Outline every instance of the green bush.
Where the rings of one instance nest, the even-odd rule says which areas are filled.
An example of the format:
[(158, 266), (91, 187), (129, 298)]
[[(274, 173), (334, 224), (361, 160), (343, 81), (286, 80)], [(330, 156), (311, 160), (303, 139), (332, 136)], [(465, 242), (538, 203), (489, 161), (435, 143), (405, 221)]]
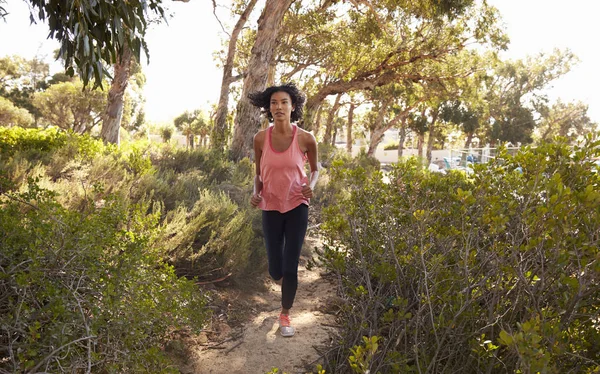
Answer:
[(235, 279), (248, 283), (248, 276), (265, 270), (261, 236), (257, 234), (257, 228), (260, 217), (256, 210), (242, 209), (222, 192), (212, 192), (208, 190), (203, 190), (193, 208), (189, 212), (186, 207), (182, 206), (170, 212), (166, 215), (163, 237), (160, 241), (164, 245), (163, 252), (170, 256), (170, 262), (174, 264), (180, 275), (213, 278), (217, 278), (231, 273)]
[(0, 288), (2, 296), (0, 300), (0, 349), (3, 359), (0, 363), (0, 372), (173, 372), (160, 347), (174, 328), (200, 329), (207, 318), (206, 301), (192, 282), (176, 277), (173, 268), (162, 261), (156, 242), (159, 211), (147, 214), (150, 209), (147, 203), (130, 204), (122, 195), (107, 195), (104, 205), (98, 208), (92, 201), (84, 211), (69, 210), (57, 203), (55, 193), (42, 189), (32, 180), (24, 193), (2, 195), (0, 203)]
[(424, 171), (412, 160), (396, 165), (388, 175), (389, 183), (384, 183), (382, 172), (368, 173), (362, 168), (345, 168), (338, 164), (330, 171), (336, 184), (346, 186), (338, 192), (336, 203), (326, 209), (324, 227), (329, 241), (319, 256), (328, 269), (338, 274), (343, 301), (339, 307), (339, 318), (343, 326), (338, 348), (327, 357), (328, 372), (454, 373), (509, 372), (537, 373), (598, 372), (600, 352), (600, 261), (597, 239), (600, 235), (600, 177), (592, 171), (590, 159), (600, 154), (600, 143), (589, 140), (587, 146), (572, 149), (564, 143), (541, 146), (535, 149), (525, 149), (513, 157), (503, 153), (492, 164), (476, 165), (472, 179), (454, 172), (444, 176)]

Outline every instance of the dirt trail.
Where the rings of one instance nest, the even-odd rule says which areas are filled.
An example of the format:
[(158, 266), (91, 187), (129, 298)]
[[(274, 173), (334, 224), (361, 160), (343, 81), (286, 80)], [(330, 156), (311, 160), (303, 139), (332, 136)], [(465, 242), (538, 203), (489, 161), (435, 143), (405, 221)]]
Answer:
[[(308, 270), (305, 265), (307, 251), (303, 250), (299, 270), (299, 285), (293, 309), (291, 311), (292, 322), (296, 329), (296, 335), (290, 338), (284, 338), (279, 334), (277, 319), (280, 308), (280, 286), (271, 280), (267, 280), (267, 290), (241, 296), (250, 302), (247, 313), (251, 315), (240, 327), (231, 329), (226, 325), (216, 325), (220, 339), (189, 347), (190, 357), (183, 373), (208, 374), (265, 374), (273, 368), (279, 368), (279, 372), (291, 374), (313, 372), (320, 356), (316, 349), (321, 350), (330, 345), (330, 339), (334, 316), (326, 313), (331, 300), (335, 297), (335, 287), (332, 280), (322, 277), (319, 269)], [(304, 247), (314, 247), (316, 241), (308, 237)]]

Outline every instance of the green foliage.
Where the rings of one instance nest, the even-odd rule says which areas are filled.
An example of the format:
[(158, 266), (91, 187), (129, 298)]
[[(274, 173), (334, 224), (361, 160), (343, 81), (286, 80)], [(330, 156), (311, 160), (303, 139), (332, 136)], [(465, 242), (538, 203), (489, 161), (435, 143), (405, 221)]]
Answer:
[(149, 55), (144, 38), (149, 17), (155, 16), (164, 17), (164, 13), (161, 0), (153, 0), (146, 2), (136, 0), (116, 3), (104, 0), (83, 3), (78, 6), (65, 6), (60, 1), (52, 0), (30, 0), (31, 8), (30, 18), (33, 23), (37, 19), (47, 22), (50, 30), (49, 37), (56, 39), (61, 45), (58, 57), (64, 61), (67, 74), (73, 76), (76, 69), (84, 84), (93, 81), (95, 86), (101, 86), (105, 75), (109, 75), (105, 67), (104, 63), (111, 65), (118, 61), (121, 53), (127, 45), (139, 62), (142, 49)]
[(46, 121), (46, 125), (56, 126), (60, 128), (82, 134), (88, 132), (101, 121), (103, 112), (107, 103), (107, 96), (105, 92), (95, 89), (84, 88), (83, 83), (78, 79), (76, 80), (58, 83), (51, 86), (44, 91), (34, 94), (33, 99), (33, 104), (38, 111), (41, 117)]
[[(600, 143), (588, 137), (586, 146), (571, 148), (564, 141), (523, 150), (514, 156), (503, 153), (489, 164), (477, 165), (471, 179), (454, 171), (444, 176), (422, 170), (414, 159), (398, 164), (388, 173), (368, 172), (361, 168), (334, 164), (330, 172), (339, 188), (335, 201), (324, 213), (324, 229), (329, 239), (320, 256), (327, 268), (337, 274), (344, 301), (340, 306), (339, 319), (343, 326), (339, 348), (330, 354), (328, 372), (433, 372), (437, 373), (522, 372), (534, 373), (593, 372), (598, 369), (600, 334), (597, 323), (600, 301), (600, 260), (596, 238), (600, 233), (600, 177), (593, 170), (591, 159), (600, 155)], [(378, 350), (370, 350), (363, 345), (362, 336), (378, 336)]]
[(3, 356), (11, 358), (0, 363), (1, 369), (13, 372), (36, 371), (55, 372), (91, 370), (95, 372), (171, 372), (170, 365), (160, 348), (171, 329), (185, 327), (200, 328), (206, 319), (205, 299), (189, 281), (175, 276), (174, 269), (163, 262), (156, 245), (159, 211), (148, 212), (151, 207), (144, 201), (132, 204), (121, 196), (109, 195), (102, 206), (90, 202), (84, 211), (69, 210), (56, 202), (56, 193), (43, 189), (32, 179), (24, 192), (2, 196), (0, 214), (0, 244), (3, 249), (0, 259), (2, 271), (0, 281), (3, 297), (0, 302)]
[(12, 102), (0, 96), (0, 125), (8, 127), (15, 126), (19, 126), (26, 127), (31, 125), (34, 121), (33, 116), (25, 109), (16, 107)]
[[(235, 164), (209, 151), (180, 151), (169, 147), (157, 148), (143, 142), (126, 143), (117, 148), (90, 137), (52, 130), (25, 130), (20, 128), (0, 129), (0, 221), (0, 253), (1, 322), (0, 347), (13, 350), (15, 359), (0, 362), (0, 371), (21, 372), (41, 363), (38, 372), (85, 371), (89, 361), (93, 372), (159, 372), (171, 370), (161, 348), (173, 328), (200, 329), (206, 316), (204, 297), (194, 284), (181, 275), (211, 280), (229, 275), (242, 285), (251, 285), (250, 279), (259, 279), (258, 272), (264, 271), (266, 262), (260, 227), (260, 212), (249, 205), (253, 166), (247, 158)], [(33, 178), (37, 181), (28, 185), (26, 181)]]
[(55, 150), (65, 145), (67, 136), (66, 134), (56, 129), (41, 130), (31, 129), (25, 129), (21, 127), (16, 127), (10, 128), (0, 127), (0, 157), (6, 158), (11, 156), (18, 151), (24, 152), (35, 151), (39, 153), (47, 153)]

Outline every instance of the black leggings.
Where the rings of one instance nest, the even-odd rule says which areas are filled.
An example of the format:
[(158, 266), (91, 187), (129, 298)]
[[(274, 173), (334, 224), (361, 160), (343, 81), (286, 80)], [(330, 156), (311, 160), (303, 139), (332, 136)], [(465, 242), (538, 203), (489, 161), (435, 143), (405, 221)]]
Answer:
[(280, 280), (283, 276), (282, 287), (282, 307), (289, 310), (293, 304), (298, 284), (298, 263), (307, 228), (308, 220), (308, 205), (302, 204), (297, 207), (285, 213), (281, 213), (277, 211), (263, 211), (262, 216), (263, 231), (265, 239), (268, 258), (269, 270), (270, 275), (275, 280)]

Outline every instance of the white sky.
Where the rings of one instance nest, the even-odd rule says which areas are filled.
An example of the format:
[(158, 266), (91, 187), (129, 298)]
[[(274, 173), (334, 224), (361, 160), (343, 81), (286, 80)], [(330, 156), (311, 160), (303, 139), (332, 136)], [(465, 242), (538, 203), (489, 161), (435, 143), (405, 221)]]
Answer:
[[(150, 51), (150, 60), (148, 65), (143, 60), (147, 83), (145, 88), (146, 102), (146, 118), (153, 122), (167, 121), (186, 110), (201, 108), (207, 109), (217, 101), (221, 80), (221, 73), (213, 60), (213, 52), (221, 47), (222, 30), (212, 14), (212, 1), (192, 0), (188, 3), (168, 2), (173, 17), (168, 23), (152, 26), (148, 32), (147, 41)], [(591, 119), (600, 123), (600, 53), (597, 39), (600, 35), (600, 22), (596, 19), (600, 11), (600, 1), (591, 0), (487, 0), (500, 10), (511, 42), (508, 51), (503, 54), (504, 58), (516, 59), (542, 52), (550, 53), (554, 48), (568, 48), (581, 60), (569, 73), (556, 81), (548, 92), (552, 102), (560, 97), (563, 101), (580, 100), (589, 105), (588, 113)], [(9, 13), (5, 22), (0, 21), (0, 57), (14, 54), (29, 58), (46, 55), (51, 61), (52, 51), (59, 46), (55, 41), (46, 40), (47, 30), (45, 25), (29, 25), (28, 2), (12, 0), (7, 5)], [(52, 73), (62, 68), (54, 63)], [(219, 15), (227, 14), (223, 9)]]

